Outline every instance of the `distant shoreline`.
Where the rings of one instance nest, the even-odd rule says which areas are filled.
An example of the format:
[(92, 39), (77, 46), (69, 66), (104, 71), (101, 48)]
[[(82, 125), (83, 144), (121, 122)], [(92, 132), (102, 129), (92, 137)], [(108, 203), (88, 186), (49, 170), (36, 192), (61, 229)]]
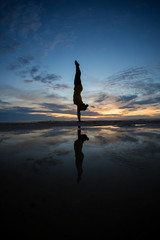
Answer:
[(135, 126), (135, 127), (138, 125), (144, 126), (148, 125), (153, 126), (160, 127), (160, 119), (154, 119), (156, 120), (150, 119), (140, 119), (138, 120), (107, 120), (103, 121), (99, 120), (91, 121), (84, 121), (80, 123), (79, 123), (76, 121), (46, 121), (26, 122), (0, 122), (0, 131), (7, 131), (26, 130), (35, 130), (46, 129), (54, 127), (62, 127), (81, 126), (111, 126), (128, 127)]

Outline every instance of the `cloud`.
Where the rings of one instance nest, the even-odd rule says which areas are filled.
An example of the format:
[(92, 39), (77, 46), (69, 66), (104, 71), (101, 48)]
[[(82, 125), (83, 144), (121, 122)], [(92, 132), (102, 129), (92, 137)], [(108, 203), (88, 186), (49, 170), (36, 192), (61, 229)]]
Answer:
[(118, 107), (120, 108), (118, 109), (131, 109), (133, 112), (133, 110), (137, 110), (139, 108), (134, 106), (135, 105), (129, 104), (127, 105)]
[(150, 105), (155, 104), (159, 104), (160, 102), (160, 97), (151, 97), (153, 98), (149, 98), (145, 100), (138, 101), (134, 101), (130, 104), (135, 105), (135, 104), (142, 105), (148, 105), (149, 104)]
[(76, 112), (75, 110), (71, 109), (69, 109), (69, 105), (68, 107), (64, 102), (64, 106), (63, 104), (49, 103), (43, 103), (40, 105), (47, 109), (53, 112), (54, 113), (58, 113), (69, 114), (73, 114), (73, 116)]
[(97, 113), (99, 112), (93, 112), (95, 111), (86, 110), (88, 111), (83, 111), (82, 114), (84, 116), (105, 116), (102, 114)]
[(142, 100), (136, 101), (132, 101), (126, 105), (124, 106), (119, 107), (119, 109), (125, 109), (129, 108), (131, 109), (135, 108), (135, 109), (139, 108), (143, 105), (148, 105), (152, 106), (159, 105), (160, 101), (160, 97), (153, 97), (151, 98), (150, 98)]
[(42, 73), (36, 76), (34, 76), (32, 80), (24, 80), (25, 83), (39, 82), (43, 83), (52, 84), (53, 81), (60, 80), (61, 78), (61, 76), (53, 74), (46, 73)]
[(35, 74), (38, 73), (38, 72), (40, 68), (38, 65), (36, 66), (32, 66), (32, 68), (30, 70), (30, 74), (33, 78)]
[(146, 95), (158, 93), (160, 90), (160, 84), (155, 71), (146, 67), (133, 67), (120, 72), (114, 74), (106, 79), (107, 83), (106, 81), (105, 88), (119, 87), (117, 88), (119, 89), (123, 89), (123, 90), (135, 92), (135, 94), (141, 94)]
[(21, 64), (22, 65), (27, 65), (31, 63), (31, 61), (35, 58), (32, 56), (21, 56), (23, 57), (19, 57), (18, 60)]
[(108, 98), (108, 94), (107, 96), (104, 92), (103, 94), (101, 94), (97, 97), (99, 98), (95, 100), (96, 103), (100, 103), (104, 101), (104, 100)]
[[(0, 89), (0, 93), (1, 99), (11, 99), (12, 103), (17, 102), (17, 104), (19, 104), (19, 100), (21, 100), (21, 103), (25, 103), (25, 107), (27, 103), (28, 104), (34, 104), (36, 105), (40, 103), (41, 102), (47, 102), (47, 99), (51, 99), (52, 97), (52, 101), (56, 101), (57, 102), (58, 100), (62, 101), (66, 101), (66, 97), (64, 97), (56, 93), (53, 94), (53, 93), (48, 94), (48, 90), (44, 89), (37, 89), (36, 91), (33, 89), (28, 90), (24, 89), (17, 88), (7, 85), (3, 85)], [(17, 101), (18, 99), (18, 103)]]
[(57, 94), (54, 93), (46, 95), (47, 98), (56, 98), (57, 96)]
[(57, 84), (52, 88), (55, 90), (66, 89), (70, 89), (71, 87), (67, 85), (63, 84)]
[(138, 97), (136, 96), (138, 95), (131, 95), (127, 96), (123, 95), (125, 96), (120, 96), (117, 100), (117, 102), (127, 102), (132, 100)]
[(149, 95), (158, 93), (160, 90), (160, 83), (158, 83), (151, 79), (146, 79), (146, 81), (138, 82), (132, 84), (131, 87), (132, 87), (136, 89), (138, 90), (136, 91), (140, 90), (144, 95)]
[[(47, 109), (53, 112), (54, 113), (58, 113), (67, 114), (76, 115), (77, 113), (77, 112), (76, 108), (72, 109), (70, 109), (70, 105), (62, 104), (48, 103), (44, 103), (40, 105)], [(87, 111), (83, 111), (82, 115), (85, 116), (100, 116), (102, 115), (97, 112), (90, 111), (89, 108)]]
[(54, 150), (52, 153), (57, 155), (60, 156), (67, 155), (71, 153), (73, 151), (71, 150), (63, 150), (57, 149), (58, 150)]
[(12, 102), (14, 97), (16, 101), (18, 99), (23, 100), (29, 102), (34, 101), (32, 100), (37, 101), (39, 98), (39, 96), (43, 97), (45, 93), (46, 92), (38, 90), (35, 92), (34, 90), (30, 90), (28, 91), (24, 89), (21, 89), (17, 88), (7, 85), (3, 86), (1, 86), (0, 91), (0, 95), (6, 98), (7, 97), (8, 99), (12, 98)]
[(143, 79), (147, 77), (145, 76), (150, 76), (151, 73), (147, 68), (143, 67), (137, 67), (133, 68), (130, 68), (123, 71), (118, 72), (115, 74), (107, 78), (108, 82), (114, 84), (118, 82), (124, 81), (122, 82), (124, 82), (137, 79)]
[(50, 110), (60, 109), (64, 109), (66, 107), (64, 105), (52, 103), (42, 103), (41, 105), (46, 108)]
[[(24, 121), (41, 120), (53, 120), (53, 117), (51, 117), (40, 114), (39, 113), (43, 112), (41, 111), (35, 110), (34, 108), (22, 107), (9, 107), (11, 108), (6, 108), (0, 109), (0, 121)], [(29, 114), (31, 113), (36, 113), (34, 114)]]
[[(62, 84), (56, 84), (55, 86), (51, 86), (54, 81), (61, 80), (62, 76), (51, 73), (48, 73), (45, 69), (45, 71), (42, 69), (44, 68), (39, 65), (34, 65), (29, 67), (28, 64), (29, 66), (32, 62), (34, 58), (33, 56), (20, 56), (22, 57), (18, 57), (14, 63), (11, 63), (7, 65), (7, 70), (13, 71), (17, 70), (18, 70), (17, 72), (15, 72), (16, 75), (21, 77), (22, 78), (23, 78), (25, 83), (28, 83), (39, 82), (51, 85), (50, 87), (53, 87), (54, 90), (59, 89), (63, 89), (70, 88), (69, 86)], [(26, 78), (32, 78), (30, 79), (25, 79)], [(20, 70), (17, 69), (23, 69), (21, 70)]]
[(0, 100), (0, 105), (3, 105), (1, 106), (5, 105), (9, 105), (11, 103), (4, 101)]
[(34, 57), (32, 56), (20, 56), (22, 57), (18, 57), (14, 62), (15, 63), (9, 63), (7, 66), (7, 70), (14, 71), (18, 69), (26, 66), (27, 65), (28, 65), (33, 61)]

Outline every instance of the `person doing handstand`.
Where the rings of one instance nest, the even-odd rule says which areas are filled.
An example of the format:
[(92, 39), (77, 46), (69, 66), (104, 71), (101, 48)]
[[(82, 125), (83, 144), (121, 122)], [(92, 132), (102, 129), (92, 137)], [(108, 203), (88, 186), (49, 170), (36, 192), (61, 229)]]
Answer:
[(75, 62), (76, 68), (76, 72), (74, 82), (74, 88), (73, 101), (76, 106), (77, 104), (77, 113), (78, 121), (81, 122), (81, 115), (80, 111), (85, 111), (89, 105), (88, 104), (84, 104), (82, 100), (81, 93), (83, 91), (83, 87), (81, 81), (81, 72), (79, 66), (79, 64), (76, 60)]

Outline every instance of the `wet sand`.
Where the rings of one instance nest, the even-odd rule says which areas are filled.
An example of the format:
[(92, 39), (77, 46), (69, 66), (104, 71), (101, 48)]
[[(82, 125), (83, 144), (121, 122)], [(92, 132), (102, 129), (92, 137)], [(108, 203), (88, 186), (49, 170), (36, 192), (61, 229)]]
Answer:
[(146, 126), (150, 125), (158, 127), (160, 126), (160, 120), (158, 119), (154, 120), (144, 119), (140, 119), (138, 120), (117, 120), (97, 121), (85, 121), (78, 123), (80, 122), (74, 121), (47, 121), (27, 122), (0, 122), (0, 131), (7, 131), (26, 130), (35, 130), (46, 129), (58, 126), (66, 127), (69, 126), (114, 126), (125, 127), (130, 126), (128, 127), (139, 125), (139, 124), (142, 126)]

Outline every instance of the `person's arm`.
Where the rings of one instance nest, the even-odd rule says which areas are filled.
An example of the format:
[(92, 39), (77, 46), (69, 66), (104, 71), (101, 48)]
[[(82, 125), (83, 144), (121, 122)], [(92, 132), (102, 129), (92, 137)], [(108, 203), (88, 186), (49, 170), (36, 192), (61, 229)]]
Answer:
[(81, 117), (80, 108), (81, 107), (77, 106), (77, 115), (79, 122), (81, 121)]

